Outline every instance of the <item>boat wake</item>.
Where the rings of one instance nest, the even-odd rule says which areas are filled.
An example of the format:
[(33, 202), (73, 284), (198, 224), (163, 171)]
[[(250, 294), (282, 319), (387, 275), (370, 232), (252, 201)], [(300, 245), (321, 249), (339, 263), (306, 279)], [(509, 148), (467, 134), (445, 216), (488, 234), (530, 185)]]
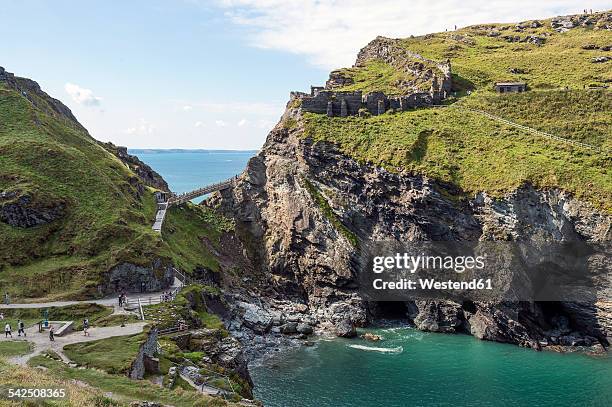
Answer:
[(377, 352), (384, 353), (402, 353), (403, 351), (403, 347), (399, 346), (399, 347), (388, 348), (378, 347), (373, 347), (361, 345), (346, 345), (351, 348), (360, 350)]

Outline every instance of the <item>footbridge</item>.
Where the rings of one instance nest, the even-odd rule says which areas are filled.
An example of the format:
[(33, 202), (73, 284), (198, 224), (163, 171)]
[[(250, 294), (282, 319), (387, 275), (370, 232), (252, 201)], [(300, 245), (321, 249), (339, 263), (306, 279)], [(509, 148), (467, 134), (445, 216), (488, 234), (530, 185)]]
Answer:
[(152, 228), (155, 232), (161, 232), (166, 213), (171, 206), (180, 205), (202, 196), (215, 192), (231, 188), (237, 177), (233, 177), (229, 179), (218, 183), (208, 185), (186, 193), (178, 194), (172, 193), (166, 202), (162, 202), (158, 203), (156, 218)]

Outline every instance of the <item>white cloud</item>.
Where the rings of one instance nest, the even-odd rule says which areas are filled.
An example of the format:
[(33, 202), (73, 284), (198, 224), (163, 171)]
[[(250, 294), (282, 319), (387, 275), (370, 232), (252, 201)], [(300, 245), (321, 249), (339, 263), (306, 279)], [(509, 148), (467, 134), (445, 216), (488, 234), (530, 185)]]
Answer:
[(194, 127), (199, 128), (204, 126), (204, 123), (201, 121), (197, 121), (196, 123), (195, 121)]
[(190, 111), (194, 108), (190, 105), (186, 105), (181, 108), (185, 111)]
[(237, 125), (238, 127), (242, 127), (246, 125), (249, 122), (245, 119), (240, 119), (242, 120), (238, 121)]
[[(311, 63), (327, 68), (336, 68), (352, 65), (359, 50), (378, 35), (393, 37), (404, 37), (453, 29), (454, 25), (460, 27), (478, 23), (509, 22), (583, 12), (585, 5), (584, 1), (570, 0), (498, 0), (494, 1), (470, 0), (412, 0), (408, 1), (388, 0), (341, 0), (331, 1), (309, 0), (218, 0), (217, 4), (226, 11), (226, 15), (233, 23), (252, 29), (247, 35), (251, 45), (262, 48), (280, 50), (307, 56)], [(593, 9), (604, 10), (610, 7), (609, 0), (590, 0), (588, 6)]]
[(92, 90), (81, 87), (75, 84), (70, 83), (66, 83), (64, 87), (65, 91), (70, 95), (74, 102), (81, 105), (90, 106), (99, 106), (102, 100), (103, 99), (94, 95)]
[(155, 126), (150, 123), (143, 118), (141, 118), (136, 126), (128, 128), (123, 132), (129, 135), (144, 136), (148, 136), (154, 134), (155, 130)]
[[(258, 115), (276, 116), (280, 116), (284, 109), (284, 102), (275, 103), (255, 102), (232, 101), (216, 102), (207, 101), (173, 100), (171, 101), (185, 110), (190, 110), (197, 107), (199, 111), (214, 113), (227, 113), (231, 114), (238, 113)], [(184, 109), (187, 105), (191, 109)]]
[(216, 126), (221, 127), (226, 127), (227, 123), (225, 121), (221, 120), (216, 120), (215, 122)]
[(268, 131), (272, 129), (276, 123), (275, 122), (270, 120), (265, 120), (263, 119), (258, 121), (257, 126), (259, 128)]

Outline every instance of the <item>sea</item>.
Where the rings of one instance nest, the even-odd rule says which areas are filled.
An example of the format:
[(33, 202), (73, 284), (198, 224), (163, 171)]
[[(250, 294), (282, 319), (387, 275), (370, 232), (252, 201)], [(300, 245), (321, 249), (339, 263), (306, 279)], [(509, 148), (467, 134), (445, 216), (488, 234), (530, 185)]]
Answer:
[(226, 180), (241, 173), (246, 167), (248, 160), (257, 154), (257, 151), (209, 150), (167, 150), (145, 149), (130, 149), (128, 153), (135, 155), (159, 173), (166, 180), (172, 192), (181, 193), (191, 191), (200, 187)]
[[(366, 330), (382, 337), (382, 341), (370, 342), (362, 339), (324, 338), (315, 341), (314, 346), (283, 350), (250, 366), (255, 396), (268, 407), (388, 407), (423, 406), (612, 406), (612, 357), (573, 353), (539, 352), (511, 345), (482, 341), (467, 335), (443, 334), (422, 332), (396, 322)], [(180, 193), (229, 178), (242, 172), (255, 151), (163, 150), (129, 150), (166, 178), (172, 191)]]

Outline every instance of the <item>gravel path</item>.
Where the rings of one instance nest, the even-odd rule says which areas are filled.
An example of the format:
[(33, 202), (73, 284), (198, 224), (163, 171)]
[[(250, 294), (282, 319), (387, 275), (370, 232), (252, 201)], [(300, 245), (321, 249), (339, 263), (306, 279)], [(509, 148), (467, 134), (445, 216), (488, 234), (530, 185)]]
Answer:
[[(60, 301), (50, 302), (28, 303), (11, 303), (7, 305), (3, 303), (0, 304), (0, 309), (29, 308), (36, 308), (59, 307), (67, 306), (77, 304), (90, 303), (106, 306), (114, 306), (118, 305), (118, 299), (117, 295), (112, 297), (108, 297), (101, 299), (97, 299), (78, 301)], [(140, 298), (144, 304), (149, 297), (159, 297), (166, 292), (174, 290), (183, 284), (176, 278), (174, 284), (169, 288), (162, 291), (128, 295), (127, 298), (130, 300), (136, 300)]]

